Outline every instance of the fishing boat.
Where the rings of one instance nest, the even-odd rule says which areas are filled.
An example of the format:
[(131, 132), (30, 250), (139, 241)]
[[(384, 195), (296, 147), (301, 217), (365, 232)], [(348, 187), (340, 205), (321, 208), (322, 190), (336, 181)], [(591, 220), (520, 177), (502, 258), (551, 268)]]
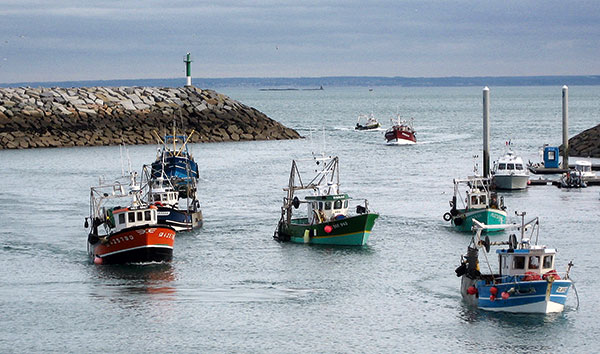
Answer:
[[(520, 230), (520, 241), (514, 233), (510, 235), (508, 241), (491, 242), (487, 235), (483, 241), (480, 234), (491, 227), (497, 229), (496, 225), (490, 226), (475, 220), (472, 227), (476, 233), (467, 249), (467, 254), (461, 257), (461, 264), (455, 271), (457, 276), (461, 278), (461, 297), (470, 305), (486, 311), (500, 311), (518, 313), (543, 313), (562, 312), (572, 283), (569, 274), (573, 263), (569, 262), (565, 273), (556, 272), (555, 262), (556, 250), (542, 245), (538, 245), (539, 233), (539, 221), (537, 217), (526, 223), (524, 219), (526, 213), (516, 214), (522, 218), (521, 224), (511, 224), (501, 226), (508, 230)], [(494, 272), (486, 255), (490, 250), (490, 246), (504, 246), (496, 250), (498, 257), (498, 269)], [(480, 265), (479, 258), (479, 249), (485, 250), (484, 259)]]
[(194, 130), (188, 135), (176, 135), (175, 125), (171, 134), (161, 137), (154, 131), (156, 137), (161, 145), (158, 150), (156, 160), (151, 165), (152, 178), (160, 178), (164, 176), (169, 179), (171, 183), (184, 199), (192, 196), (195, 192), (196, 182), (199, 176), (198, 166), (188, 148), (188, 144), (195, 131)]
[(406, 120), (402, 120), (399, 115), (396, 119), (391, 119), (392, 127), (388, 129), (385, 133), (385, 140), (388, 145), (399, 145), (416, 144), (416, 133), (413, 127), (413, 123), (414, 119)]
[[(355, 127), (355, 130), (375, 130), (379, 128), (381, 126), (377, 119), (371, 114), (369, 115), (359, 115), (358, 120)], [(361, 123), (362, 120), (366, 121), (364, 122), (366, 123)]]
[(177, 231), (188, 231), (202, 226), (203, 220), (199, 202), (196, 198), (196, 194), (186, 190), (186, 195), (192, 198), (182, 198), (179, 193), (172, 184), (169, 178), (164, 174), (157, 178), (151, 178), (150, 166), (144, 164), (142, 183), (146, 190), (145, 199), (148, 204), (152, 204), (157, 207), (158, 222), (172, 227)]
[(529, 172), (524, 163), (521, 157), (516, 155), (509, 147), (504, 155), (494, 162), (492, 173), (492, 182), (495, 189), (508, 190), (517, 190), (526, 189), (529, 181)]
[[(370, 212), (367, 200), (362, 204), (356, 205), (356, 215), (349, 214), (349, 203), (351, 199), (348, 195), (339, 191), (339, 161), (337, 156), (333, 157), (325, 155), (303, 160), (293, 160), (290, 175), (288, 187), (283, 190), (287, 192), (281, 211), (281, 217), (274, 235), (274, 238), (280, 241), (290, 241), (296, 243), (336, 245), (366, 245), (375, 221), (379, 215)], [(308, 162), (316, 164), (317, 173), (311, 181), (305, 184), (300, 174), (299, 163), (303, 164)], [(307, 216), (295, 216), (293, 211), (299, 208), (301, 204), (306, 205)], [(312, 191), (312, 195), (307, 195), (301, 199), (295, 195), (297, 191)]]
[(85, 227), (90, 228), (88, 236), (87, 251), (92, 261), (96, 264), (112, 264), (171, 261), (175, 236), (175, 230), (167, 225), (160, 224), (158, 220), (158, 207), (142, 202), (140, 185), (136, 183), (136, 173), (130, 173), (129, 183), (117, 180), (113, 183), (107, 183), (101, 180), (98, 186), (91, 187), (90, 196), (90, 216), (85, 219)]
[[(489, 225), (501, 225), (505, 223), (507, 214), (505, 210), (504, 201), (502, 197), (499, 198), (495, 192), (490, 191), (490, 178), (475, 176), (470, 176), (466, 179), (454, 179), (454, 194), (450, 202), (451, 210), (443, 215), (444, 221), (450, 221), (459, 231), (466, 232), (472, 231), (473, 219)], [(461, 191), (461, 187), (466, 187), (465, 198), (462, 198)], [(501, 228), (496, 229), (492, 227), (485, 231), (501, 231)], [(457, 207), (459, 202), (462, 204), (461, 208)]]

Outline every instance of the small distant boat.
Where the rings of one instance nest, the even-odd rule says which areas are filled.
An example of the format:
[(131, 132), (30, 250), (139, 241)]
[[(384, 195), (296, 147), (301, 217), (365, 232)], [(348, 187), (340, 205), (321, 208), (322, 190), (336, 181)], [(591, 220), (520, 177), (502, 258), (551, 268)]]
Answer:
[[(454, 194), (450, 202), (451, 210), (443, 215), (444, 221), (450, 221), (459, 231), (466, 232), (470, 232), (473, 226), (473, 220), (490, 225), (501, 225), (505, 223), (507, 214), (505, 210), (504, 201), (502, 197), (498, 198), (497, 194), (489, 189), (491, 179), (478, 176), (470, 176), (466, 179), (454, 179)], [(460, 189), (464, 185), (467, 189), (465, 193), (465, 199), (463, 199)], [(503, 229), (488, 228), (487, 231), (499, 231)], [(459, 200), (463, 207), (458, 207)]]
[[(90, 198), (90, 216), (85, 221), (85, 227), (90, 229), (88, 236), (87, 249), (89, 256), (95, 264), (112, 264), (171, 261), (175, 236), (175, 230), (169, 226), (158, 223), (157, 207), (143, 202), (141, 198), (141, 188), (136, 182), (136, 174), (131, 172), (129, 184), (118, 181), (108, 184), (101, 180), (99, 186), (91, 187)], [(116, 201), (128, 201), (126, 207)], [(108, 205), (112, 201), (112, 205)]]
[(496, 161), (494, 163), (492, 171), (492, 183), (496, 189), (507, 190), (515, 190), (526, 189), (529, 181), (529, 172), (524, 163), (521, 157), (516, 155), (509, 147), (505, 154)]
[[(281, 217), (274, 235), (274, 238), (280, 241), (290, 241), (296, 243), (301, 243), (335, 245), (362, 245), (366, 244), (378, 214), (369, 212), (368, 203), (365, 199), (363, 204), (356, 205), (356, 215), (350, 215), (349, 210), (350, 196), (339, 191), (339, 166), (338, 157), (328, 157), (323, 156), (304, 160), (293, 160), (288, 187), (283, 190), (287, 192), (281, 211)], [(312, 161), (319, 170), (316, 175), (308, 184), (304, 184), (297, 163)], [(307, 213), (305, 217), (298, 217), (294, 215), (294, 209), (298, 209), (302, 203), (307, 206)], [(296, 192), (302, 190), (312, 190), (313, 194), (306, 196), (302, 200), (295, 196)]]
[[(355, 130), (374, 130), (380, 128), (381, 126), (377, 119), (371, 114), (369, 115), (359, 115), (357, 123), (355, 127)], [(364, 120), (365, 122), (363, 125), (360, 120)]]
[(413, 127), (413, 123), (414, 119), (406, 120), (402, 120), (399, 115), (396, 119), (391, 119), (393, 126), (386, 131), (385, 134), (386, 143), (389, 145), (400, 145), (415, 144), (417, 140), (416, 139), (416, 133)]
[[(486, 311), (500, 311), (516, 313), (543, 313), (562, 312), (572, 283), (569, 274), (573, 264), (570, 262), (565, 273), (557, 273), (555, 266), (556, 250), (538, 244), (539, 232), (539, 219), (535, 218), (527, 223), (524, 222), (525, 213), (521, 213), (522, 220), (521, 224), (502, 225), (505, 230), (520, 230), (520, 238), (518, 242), (515, 234), (510, 235), (508, 241), (498, 242), (491, 242), (487, 235), (483, 241), (480, 234), (487, 229), (498, 227), (483, 224), (475, 220), (473, 228), (476, 233), (467, 249), (467, 254), (461, 257), (461, 264), (455, 271), (457, 276), (461, 278), (461, 296), (470, 305)], [(496, 250), (498, 257), (498, 270), (494, 273), (486, 255), (484, 259), (485, 265), (480, 265), (478, 254), (480, 249), (490, 252), (490, 246), (508, 246)], [(524, 233), (531, 230), (530, 236)]]

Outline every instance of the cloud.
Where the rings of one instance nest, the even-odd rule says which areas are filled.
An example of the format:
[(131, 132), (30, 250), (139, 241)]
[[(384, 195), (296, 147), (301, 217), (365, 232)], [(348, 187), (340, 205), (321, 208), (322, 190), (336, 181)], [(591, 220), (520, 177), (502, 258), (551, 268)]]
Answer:
[[(425, 1), (261, 1), (258, 6), (252, 1), (92, 1), (24, 1), (0, 1), (0, 57), (6, 57), (10, 63), (0, 68), (0, 82), (43, 80), (155, 77), (174, 77), (180, 74), (181, 56), (191, 50), (206, 77), (261, 76), (368, 75), (405, 76), (563, 74), (596, 74), (600, 71), (596, 59), (600, 49), (600, 1), (563, 2), (554, 0), (521, 2)], [(52, 70), (48, 63), (61, 62), (60, 70)]]

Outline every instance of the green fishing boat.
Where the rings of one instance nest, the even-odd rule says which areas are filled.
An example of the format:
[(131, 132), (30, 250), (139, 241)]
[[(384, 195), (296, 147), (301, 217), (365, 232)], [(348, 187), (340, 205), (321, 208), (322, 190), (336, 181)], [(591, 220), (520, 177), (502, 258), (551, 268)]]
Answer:
[[(301, 160), (293, 160), (288, 187), (283, 190), (287, 192), (281, 211), (281, 217), (274, 235), (277, 240), (298, 243), (336, 245), (362, 245), (366, 244), (378, 215), (369, 211), (367, 199), (357, 205), (355, 216), (349, 213), (352, 198), (339, 191), (339, 162), (338, 157), (315, 156), (311, 159)], [(308, 183), (304, 185), (297, 163), (312, 161), (318, 167), (316, 176)], [(303, 217), (295, 217), (294, 213), (302, 204), (306, 205), (307, 214)], [(303, 190), (313, 191), (313, 195), (308, 195), (300, 199), (295, 193)]]
[[(458, 230), (464, 232), (471, 232), (474, 220), (487, 225), (502, 225), (506, 223), (507, 212), (506, 214), (503, 198), (499, 198), (495, 192), (491, 192), (489, 188), (491, 182), (490, 178), (475, 176), (470, 176), (466, 179), (454, 179), (454, 196), (450, 202), (451, 210), (443, 215), (445, 221), (451, 221), (452, 225)], [(467, 186), (464, 201), (460, 192), (460, 186)], [(496, 228), (491, 227), (485, 230), (486, 232), (503, 231), (501, 227)], [(460, 200), (462, 207), (457, 206)]]

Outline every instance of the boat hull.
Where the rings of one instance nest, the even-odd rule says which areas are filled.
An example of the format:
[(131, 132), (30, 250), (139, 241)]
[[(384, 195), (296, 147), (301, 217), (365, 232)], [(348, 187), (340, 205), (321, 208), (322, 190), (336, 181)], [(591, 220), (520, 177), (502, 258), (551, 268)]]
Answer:
[(493, 175), (493, 183), (496, 189), (507, 190), (517, 190), (526, 189), (528, 184), (529, 179), (529, 175)]
[(355, 130), (361, 130), (359, 131), (370, 130), (376, 130), (380, 128), (380, 124), (375, 124), (371, 125), (365, 125), (367, 126), (359, 125), (355, 126)]
[[(474, 280), (463, 274), (461, 282), (461, 294), (464, 300), (471, 305), (486, 311), (490, 311), (520, 313), (547, 313), (562, 312), (572, 283), (570, 280), (554, 280), (553, 282), (545, 280), (529, 281), (516, 281), (492, 285), (482, 280)], [(466, 290), (473, 285), (477, 290), (476, 294), (470, 295)], [(493, 286), (497, 288), (497, 292), (496, 296), (491, 298), (490, 290)], [(511, 294), (507, 299), (503, 299), (501, 295), (504, 292)]]
[(172, 227), (177, 231), (188, 231), (202, 226), (203, 222), (202, 211), (189, 211), (159, 206), (157, 212), (158, 222)]
[(278, 230), (280, 239), (288, 240), (295, 243), (321, 244), (328, 245), (342, 245), (357, 246), (366, 245), (375, 221), (379, 215), (374, 213), (366, 213), (324, 223), (316, 224), (308, 224), (306, 219), (294, 219), (291, 224), (281, 224)]
[[(498, 225), (505, 224), (507, 215), (505, 211), (498, 209), (487, 208), (485, 209), (478, 209), (466, 211), (458, 209), (458, 214), (452, 218), (452, 225), (462, 232), (471, 232), (473, 225), (473, 218), (487, 225)], [(492, 228), (487, 230), (488, 232), (501, 231), (501, 228), (496, 229)]]
[(161, 225), (145, 226), (131, 228), (98, 238), (91, 235), (88, 238), (88, 252), (94, 263), (107, 264), (140, 263), (147, 262), (163, 262), (172, 260), (173, 248), (175, 236), (175, 231), (172, 227)]
[(409, 131), (393, 130), (385, 133), (385, 137), (387, 145), (410, 145), (416, 143), (416, 139), (415, 134)]

